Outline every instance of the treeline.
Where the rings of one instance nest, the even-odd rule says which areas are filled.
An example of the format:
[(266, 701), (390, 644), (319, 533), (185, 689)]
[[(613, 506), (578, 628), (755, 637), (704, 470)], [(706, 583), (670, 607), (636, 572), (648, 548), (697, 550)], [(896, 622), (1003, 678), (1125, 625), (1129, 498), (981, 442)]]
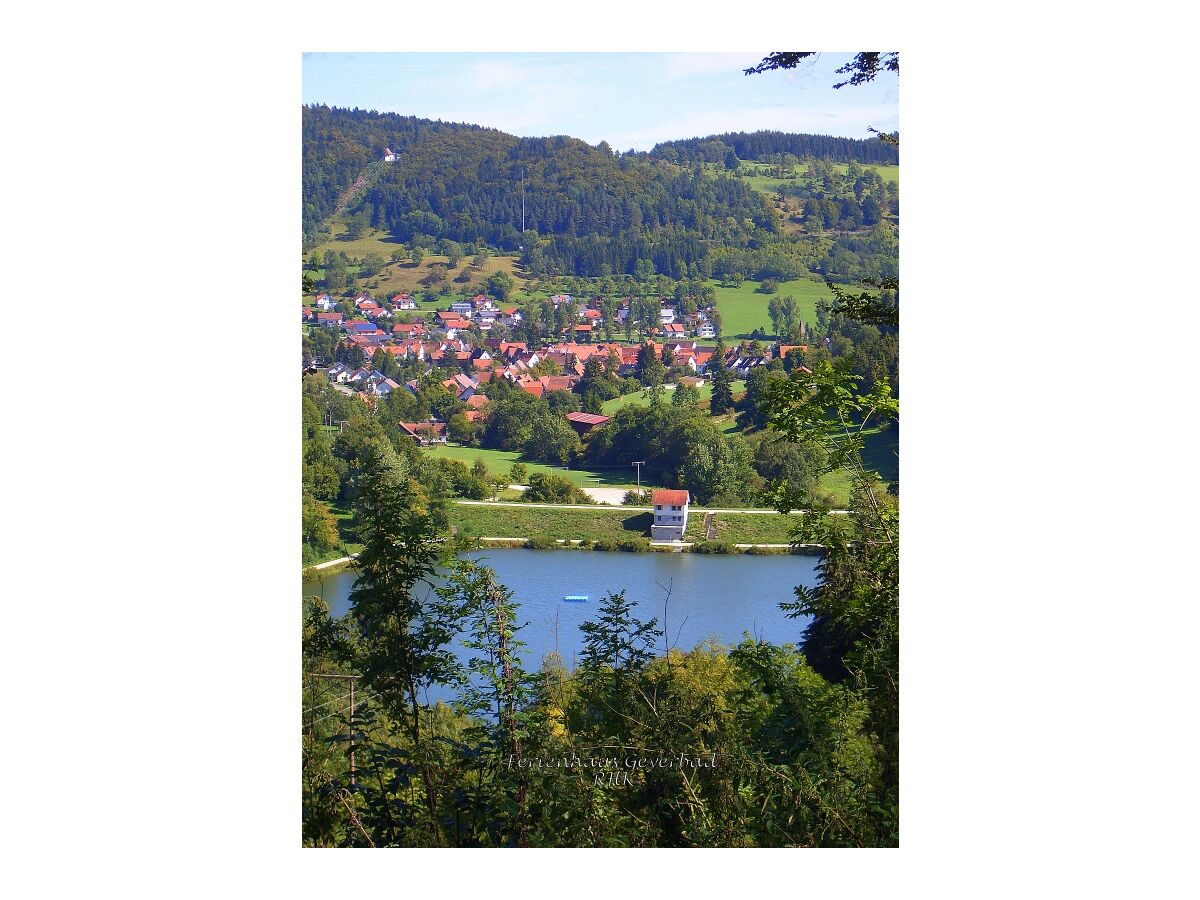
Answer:
[[(490, 476), (485, 465), (470, 467), (458, 460), (439, 458), (420, 452), (411, 437), (400, 430), (399, 423), (426, 422), (431, 415), (447, 418), (458, 427), (469, 424), (461, 413), (465, 407), (432, 376), (424, 376), (416, 394), (400, 389), (384, 400), (365, 402), (332, 389), (320, 374), (304, 378), (302, 414), (302, 556), (306, 564), (326, 557), (338, 548), (344, 556), (358, 539), (358, 520), (339, 520), (336, 512), (348, 510), (358, 488), (364, 447), (386, 444), (419, 476), (427, 494), (438, 501), (452, 498), (485, 499), (508, 485), (508, 480)], [(395, 370), (394, 375), (402, 377), (407, 374)]]
[[(525, 245), (524, 263), (533, 276), (552, 272), (583, 275), (634, 273), (640, 261), (647, 260), (654, 270), (678, 278), (707, 255), (706, 240), (744, 246), (758, 233), (778, 230), (777, 217), (763, 197), (736, 179), (708, 177), (699, 171), (675, 173), (642, 159), (619, 157), (571, 138), (520, 139), (497, 132), (453, 132), (413, 144), (366, 194), (363, 203), (372, 225), (405, 242), (419, 235), (485, 244), (512, 252)], [(522, 189), (525, 233), (521, 233)]]
[(743, 246), (778, 231), (778, 217), (765, 198), (741, 181), (662, 165), (643, 153), (621, 154), (568, 137), (520, 138), (494, 130), (353, 110), (305, 107), (305, 233), (308, 238), (333, 210), (337, 198), (388, 145), (400, 151), (398, 162), (386, 166), (351, 208), (359, 220), (404, 242), (448, 239), (514, 251), (525, 246), (525, 262), (531, 274), (557, 273), (598, 276), (635, 272), (639, 264), (677, 279), (701, 271), (709, 242)]
[(798, 158), (808, 157), (843, 162), (856, 161), (860, 163), (891, 165), (899, 165), (899, 147), (877, 139), (856, 139), (813, 134), (791, 133), (776, 131), (759, 131), (754, 133), (738, 132), (664, 142), (655, 146), (650, 153), (651, 157), (677, 163), (690, 164), (699, 162), (724, 163), (731, 149), (738, 159), (767, 161), (768, 157), (779, 154), (790, 154)]

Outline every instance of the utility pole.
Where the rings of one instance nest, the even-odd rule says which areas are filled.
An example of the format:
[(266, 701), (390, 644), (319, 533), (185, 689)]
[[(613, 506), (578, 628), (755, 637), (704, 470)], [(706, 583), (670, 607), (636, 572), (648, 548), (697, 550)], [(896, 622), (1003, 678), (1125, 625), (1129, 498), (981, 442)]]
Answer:
[(640, 468), (646, 461), (636, 461), (632, 463), (637, 469), (637, 490), (638, 502), (641, 503), (642, 496), (640, 486)]
[(357, 675), (327, 674), (321, 673), (306, 673), (312, 678), (321, 678), (349, 680), (349, 691), (350, 739), (349, 772), (351, 786), (355, 786), (355, 756), (353, 747), (354, 739), (355, 693), (355, 681), (363, 676)]

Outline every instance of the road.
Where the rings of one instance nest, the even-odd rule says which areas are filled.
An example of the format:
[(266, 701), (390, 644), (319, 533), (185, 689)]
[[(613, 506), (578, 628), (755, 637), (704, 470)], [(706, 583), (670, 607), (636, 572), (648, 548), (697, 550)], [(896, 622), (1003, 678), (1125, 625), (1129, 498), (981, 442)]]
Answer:
[[(605, 509), (613, 511), (653, 511), (651, 506), (613, 506), (577, 504), (547, 504), (510, 501), (472, 500), (459, 499), (454, 502), (463, 505), (474, 505), (508, 507), (528, 507), (550, 509)], [(709, 513), (732, 514), (780, 514), (778, 510), (770, 509), (728, 508), (706, 508), (693, 506), (689, 508), (689, 515), (696, 515)], [(829, 514), (842, 515), (849, 514), (848, 509), (829, 510)], [(796, 510), (783, 515), (802, 515), (804, 510)], [(617, 489), (591, 489), (595, 490), (619, 490)]]

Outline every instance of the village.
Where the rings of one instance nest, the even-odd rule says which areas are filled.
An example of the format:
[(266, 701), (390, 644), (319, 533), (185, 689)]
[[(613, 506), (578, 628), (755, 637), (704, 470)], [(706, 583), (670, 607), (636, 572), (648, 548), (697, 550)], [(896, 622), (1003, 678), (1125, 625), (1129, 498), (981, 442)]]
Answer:
[[(563, 293), (548, 298), (556, 310), (563, 306), (574, 323), (562, 327), (559, 340), (542, 347), (531, 347), (529, 342), (487, 336), (494, 330), (512, 334), (520, 329), (523, 313), (516, 305), (502, 304), (483, 294), (452, 302), (429, 321), (417, 313), (417, 300), (403, 292), (383, 303), (362, 292), (352, 299), (353, 314), (347, 315), (346, 304), (323, 292), (303, 308), (303, 323), (336, 333), (338, 362), (322, 370), (333, 386), (366, 402), (387, 397), (394, 391), (407, 390), (416, 395), (422, 384), (416, 377), (400, 382), (388, 376), (380, 354), (428, 373), (444, 374), (441, 384), (463, 405), (468, 421), (478, 422), (486, 417), (489, 400), (479, 388), (495, 379), (504, 379), (537, 398), (554, 391), (577, 393), (589, 359), (598, 358), (609, 373), (620, 379), (636, 376), (644, 347), (669, 364), (666, 389), (680, 385), (698, 388), (705, 384), (716, 349), (712, 342), (718, 335), (710, 308), (683, 315), (668, 298), (659, 301), (658, 321), (641, 329), (645, 339), (631, 342), (594, 340), (602, 317), (600, 296), (583, 302)], [(742, 341), (725, 350), (723, 362), (732, 379), (745, 379), (754, 368), (787, 358), (792, 351), (807, 352), (808, 346)], [(401, 424), (419, 445), (446, 443), (448, 423), (433, 417), (426, 422)], [(586, 410), (568, 412), (565, 417), (581, 436), (605, 425), (610, 417)], [(625, 298), (615, 316), (621, 326), (632, 313), (631, 300)]]

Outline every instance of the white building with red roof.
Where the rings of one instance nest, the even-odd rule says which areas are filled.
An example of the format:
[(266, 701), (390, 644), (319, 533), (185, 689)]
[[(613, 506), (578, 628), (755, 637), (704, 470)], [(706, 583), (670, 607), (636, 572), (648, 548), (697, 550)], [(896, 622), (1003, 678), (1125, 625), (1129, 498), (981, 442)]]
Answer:
[(651, 538), (656, 541), (682, 541), (686, 530), (690, 498), (688, 490), (675, 490), (659, 489), (652, 492), (651, 502), (653, 507), (653, 523), (651, 527)]

